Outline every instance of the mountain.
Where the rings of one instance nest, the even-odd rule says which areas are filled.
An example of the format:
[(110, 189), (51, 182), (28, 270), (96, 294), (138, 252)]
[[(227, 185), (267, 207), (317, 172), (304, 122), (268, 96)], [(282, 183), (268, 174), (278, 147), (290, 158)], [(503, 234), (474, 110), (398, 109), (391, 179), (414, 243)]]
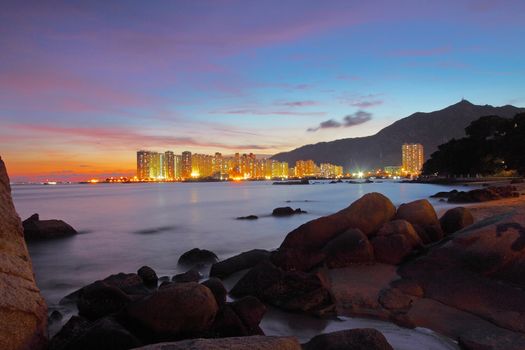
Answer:
[(525, 108), (520, 108), (509, 105), (498, 107), (487, 105), (475, 105), (466, 100), (437, 111), (426, 113), (418, 112), (397, 121), (372, 136), (342, 139), (329, 142), (323, 142), (303, 146), (288, 152), (284, 152), (274, 155), (272, 159), (288, 162), (292, 168), (297, 160), (313, 159), (316, 163), (327, 162), (344, 166), (344, 170), (351, 169), (372, 169), (392, 165), (401, 165), (401, 147), (403, 143), (420, 143), (424, 146), (425, 158), (428, 159), (433, 152), (437, 150), (437, 146), (448, 141), (453, 138), (460, 138), (465, 136), (465, 128), (473, 121), (483, 116), (494, 115), (510, 118), (518, 113), (525, 112)]

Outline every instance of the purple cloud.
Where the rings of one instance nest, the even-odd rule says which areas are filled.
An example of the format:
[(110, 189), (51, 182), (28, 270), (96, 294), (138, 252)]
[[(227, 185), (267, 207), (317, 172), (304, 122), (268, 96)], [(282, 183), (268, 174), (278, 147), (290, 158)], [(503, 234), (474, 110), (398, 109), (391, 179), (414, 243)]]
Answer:
[(302, 101), (288, 101), (275, 103), (280, 106), (294, 107), (298, 107), (313, 106), (318, 105), (318, 102), (310, 100), (306, 100)]
[(307, 129), (308, 132), (315, 132), (321, 129), (337, 128), (346, 127), (350, 127), (362, 124), (372, 119), (372, 114), (365, 111), (360, 110), (355, 113), (345, 116), (341, 122), (331, 119), (321, 122), (319, 126)]

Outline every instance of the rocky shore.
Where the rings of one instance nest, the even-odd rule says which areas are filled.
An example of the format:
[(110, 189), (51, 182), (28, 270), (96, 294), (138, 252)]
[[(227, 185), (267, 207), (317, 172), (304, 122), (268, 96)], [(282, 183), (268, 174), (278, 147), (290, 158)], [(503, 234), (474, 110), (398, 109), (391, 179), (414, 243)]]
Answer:
[[(0, 231), (3, 237), (1, 270), (2, 280), (0, 306), (1, 315), (0, 346), (7, 349), (188, 349), (393, 349), (385, 337), (375, 329), (351, 329), (316, 336), (302, 344), (293, 336), (276, 337), (265, 336), (260, 324), (270, 306), (291, 312), (318, 317), (357, 316), (390, 321), (407, 328), (424, 327), (456, 340), (462, 349), (525, 349), (525, 285), (522, 277), (525, 270), (525, 202), (519, 194), (525, 190), (523, 184), (513, 184), (512, 195), (497, 201), (463, 205), (438, 214), (426, 199), (395, 206), (386, 196), (370, 192), (339, 212), (310, 221), (291, 231), (276, 251), (255, 249), (221, 261), (212, 251), (196, 248), (181, 255), (178, 263), (188, 271), (171, 277), (159, 277), (151, 267), (143, 266), (135, 272), (118, 273), (87, 285), (65, 297), (61, 302), (79, 310), (47, 344), (46, 306), (36, 287), (23, 237), (22, 226), (11, 202), (8, 177), (0, 160)], [(60, 221), (43, 221), (33, 216), (23, 225), (46, 233), (51, 224), (61, 226), (66, 235), (75, 233)], [(228, 291), (222, 280), (235, 274), (242, 276)], [(60, 314), (52, 313), (50, 321), (61, 319)]]

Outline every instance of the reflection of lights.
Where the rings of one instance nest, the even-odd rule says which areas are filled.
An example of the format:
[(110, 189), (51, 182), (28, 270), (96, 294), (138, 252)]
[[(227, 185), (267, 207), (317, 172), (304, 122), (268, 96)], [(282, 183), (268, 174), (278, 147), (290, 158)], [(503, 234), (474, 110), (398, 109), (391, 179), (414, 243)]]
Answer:
[(97, 179), (91, 179), (90, 178), (89, 183), (97, 183), (100, 181)]

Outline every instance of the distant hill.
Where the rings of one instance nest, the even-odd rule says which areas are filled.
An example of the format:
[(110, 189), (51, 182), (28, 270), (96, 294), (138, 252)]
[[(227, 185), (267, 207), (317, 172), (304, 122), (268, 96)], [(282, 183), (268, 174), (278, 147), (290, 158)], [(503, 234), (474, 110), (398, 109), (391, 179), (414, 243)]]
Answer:
[(344, 170), (357, 168), (364, 169), (371, 169), (391, 165), (401, 165), (401, 144), (406, 143), (422, 143), (425, 151), (425, 158), (428, 159), (433, 152), (437, 150), (437, 146), (448, 141), (453, 138), (460, 138), (465, 136), (465, 128), (473, 121), (482, 116), (493, 115), (509, 118), (520, 112), (525, 112), (525, 108), (520, 108), (509, 105), (498, 107), (487, 105), (475, 105), (465, 100), (438, 111), (427, 113), (418, 112), (397, 121), (372, 136), (342, 139), (329, 142), (324, 142), (303, 146), (288, 152), (284, 152), (274, 155), (272, 159), (289, 162), (291, 168), (297, 160), (313, 159), (316, 163), (327, 162), (344, 166)]

